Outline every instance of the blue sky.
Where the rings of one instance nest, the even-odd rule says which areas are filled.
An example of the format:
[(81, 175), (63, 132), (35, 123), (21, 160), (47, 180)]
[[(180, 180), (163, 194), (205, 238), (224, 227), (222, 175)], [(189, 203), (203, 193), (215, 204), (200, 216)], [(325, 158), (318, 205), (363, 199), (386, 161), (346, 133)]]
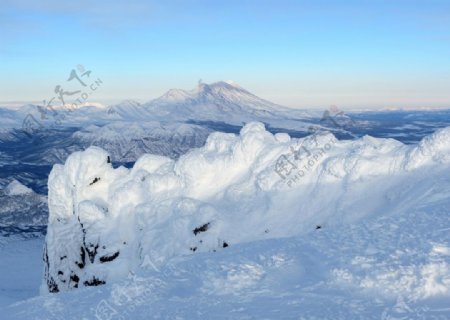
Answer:
[(206, 83), (222, 80), (233, 80), (257, 95), (281, 104), (296, 107), (324, 107), (334, 104), (342, 107), (431, 106), (450, 106), (450, 1), (423, 0), (369, 1), (300, 1), (249, 1), (245, 0), (213, 1), (154, 1), (132, 0), (122, 1), (2, 0), (0, 4), (0, 101), (40, 101), (50, 98), (56, 85), (64, 85), (72, 69), (80, 63), (93, 72), (90, 76), (102, 78), (103, 86), (89, 99), (108, 102), (126, 99), (149, 100), (164, 93), (169, 88), (193, 89), (200, 78)]

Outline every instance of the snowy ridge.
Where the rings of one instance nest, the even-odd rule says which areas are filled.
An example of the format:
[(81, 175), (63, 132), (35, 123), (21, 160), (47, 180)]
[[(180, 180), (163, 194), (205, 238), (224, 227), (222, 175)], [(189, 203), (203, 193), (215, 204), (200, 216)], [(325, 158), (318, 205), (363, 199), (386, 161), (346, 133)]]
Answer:
[(139, 120), (149, 118), (152, 116), (146, 113), (148, 112), (143, 108), (141, 104), (135, 101), (130, 100), (126, 100), (120, 103), (110, 106), (107, 111), (108, 115), (111, 119), (124, 120), (122, 119), (131, 120)]
[(412, 160), (409, 164), (410, 168), (415, 168), (427, 162), (431, 157), (435, 162), (446, 163), (450, 163), (450, 130), (437, 130), (437, 131), (423, 139), (416, 148), (412, 149), (408, 157)]
[(142, 154), (149, 153), (167, 156), (173, 158), (177, 158), (192, 148), (199, 147), (203, 145), (210, 131), (206, 128), (196, 125), (181, 123), (162, 124), (154, 121), (144, 122), (126, 122), (119, 121), (100, 127), (93, 125), (87, 127), (74, 133), (71, 137), (76, 143), (86, 148), (90, 146), (97, 146), (107, 150), (113, 162), (135, 162)]
[[(55, 165), (49, 177), (49, 221), (46, 242), (46, 269), (42, 291), (65, 291), (82, 286), (93, 286), (121, 279), (144, 266), (162, 267), (173, 257), (220, 250), (242, 243), (271, 238), (288, 237), (309, 233), (317, 227), (339, 225), (358, 221), (365, 217), (403, 213), (426, 204), (442, 201), (442, 197), (432, 196), (436, 178), (444, 179), (444, 189), (449, 187), (449, 128), (443, 129), (423, 140), (419, 146), (406, 146), (394, 140), (366, 137), (353, 141), (339, 141), (331, 134), (323, 134), (302, 139), (292, 139), (286, 134), (271, 135), (261, 123), (250, 123), (241, 130), (240, 135), (217, 133), (210, 134), (204, 147), (192, 150), (175, 161), (169, 158), (147, 154), (140, 158), (131, 169), (111, 167), (110, 157), (105, 151), (95, 147), (71, 155), (64, 165)], [(285, 180), (275, 168), (283, 156), (297, 166)]]

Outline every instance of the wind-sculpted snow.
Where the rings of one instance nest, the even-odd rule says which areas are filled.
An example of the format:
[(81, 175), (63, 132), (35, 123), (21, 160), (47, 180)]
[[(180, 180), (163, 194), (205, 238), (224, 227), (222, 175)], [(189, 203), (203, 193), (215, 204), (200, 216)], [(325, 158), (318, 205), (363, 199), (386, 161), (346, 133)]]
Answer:
[(301, 139), (292, 139), (286, 134), (270, 134), (261, 123), (250, 123), (243, 127), (239, 135), (212, 132), (203, 147), (188, 152), (175, 161), (167, 157), (147, 154), (141, 157), (131, 169), (112, 167), (110, 155), (100, 148), (92, 147), (83, 152), (74, 152), (63, 165), (55, 165), (49, 177), (49, 221), (46, 242), (44, 291), (57, 292), (84, 286), (94, 286), (123, 278), (148, 264), (158, 268), (165, 265), (172, 257), (223, 250), (238, 244), (263, 239), (296, 236), (326, 227), (355, 222), (365, 217), (405, 212), (440, 199), (432, 197), (436, 177), (449, 180), (450, 152), (450, 128), (443, 129), (426, 138), (417, 146), (407, 146), (392, 139), (378, 139), (367, 136), (355, 141), (339, 141), (330, 133), (318, 134)]
[(447, 127), (447, 129), (438, 130), (432, 134), (426, 137), (419, 143), (418, 147), (412, 149), (408, 156), (411, 158), (411, 163), (409, 163), (410, 168), (414, 168), (420, 166), (427, 163), (430, 158), (439, 163), (450, 163), (450, 131)]

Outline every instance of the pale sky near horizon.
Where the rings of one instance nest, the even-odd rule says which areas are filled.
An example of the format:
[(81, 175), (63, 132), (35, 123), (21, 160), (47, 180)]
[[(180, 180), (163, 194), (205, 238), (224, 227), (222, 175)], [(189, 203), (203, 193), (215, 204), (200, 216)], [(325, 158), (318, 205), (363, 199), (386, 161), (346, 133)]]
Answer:
[(101, 78), (104, 84), (89, 98), (93, 101), (118, 101), (124, 99), (147, 101), (160, 95), (171, 88), (193, 89), (200, 78), (207, 83), (223, 80), (232, 80), (258, 96), (286, 106), (309, 108), (335, 105), (346, 107), (414, 107), (419, 106), (450, 107), (450, 1), (425, 0), (395, 1), (371, 0), (337, 1), (327, 0), (303, 1), (231, 0), (227, 1), (181, 0), (158, 1), (130, 0), (125, 1), (1, 0), (0, 5), (0, 102), (39, 101), (52, 98), (56, 84), (69, 88), (68, 78), (71, 70), (80, 64), (92, 71), (91, 76)]

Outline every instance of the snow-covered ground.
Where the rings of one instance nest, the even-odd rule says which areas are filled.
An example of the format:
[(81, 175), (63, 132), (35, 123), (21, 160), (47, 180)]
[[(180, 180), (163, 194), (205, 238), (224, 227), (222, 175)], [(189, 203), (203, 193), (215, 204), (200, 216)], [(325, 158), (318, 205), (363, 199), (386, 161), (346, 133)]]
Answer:
[[(42, 256), (44, 241), (43, 236), (37, 232), (32, 232), (19, 235), (11, 235), (10, 231), (8, 233), (0, 227), (0, 310), (4, 307), (15, 302), (35, 297), (39, 294), (39, 287), (42, 280), (43, 267)], [(0, 319), (9, 319), (0, 312)], [(8, 234), (7, 238), (4, 234)]]
[[(450, 219), (448, 193), (435, 193), (435, 201), (411, 211), (380, 216), (355, 223), (336, 226), (324, 224), (320, 230), (311, 225), (311, 231), (302, 236), (265, 240), (230, 246), (227, 250), (179, 257), (160, 269), (149, 261), (139, 272), (131, 274), (125, 279), (107, 285), (36, 297), (1, 310), (2, 319), (250, 319), (450, 319)], [(36, 287), (29, 286), (27, 296), (36, 293)], [(32, 284), (37, 285), (38, 279), (34, 276)]]

